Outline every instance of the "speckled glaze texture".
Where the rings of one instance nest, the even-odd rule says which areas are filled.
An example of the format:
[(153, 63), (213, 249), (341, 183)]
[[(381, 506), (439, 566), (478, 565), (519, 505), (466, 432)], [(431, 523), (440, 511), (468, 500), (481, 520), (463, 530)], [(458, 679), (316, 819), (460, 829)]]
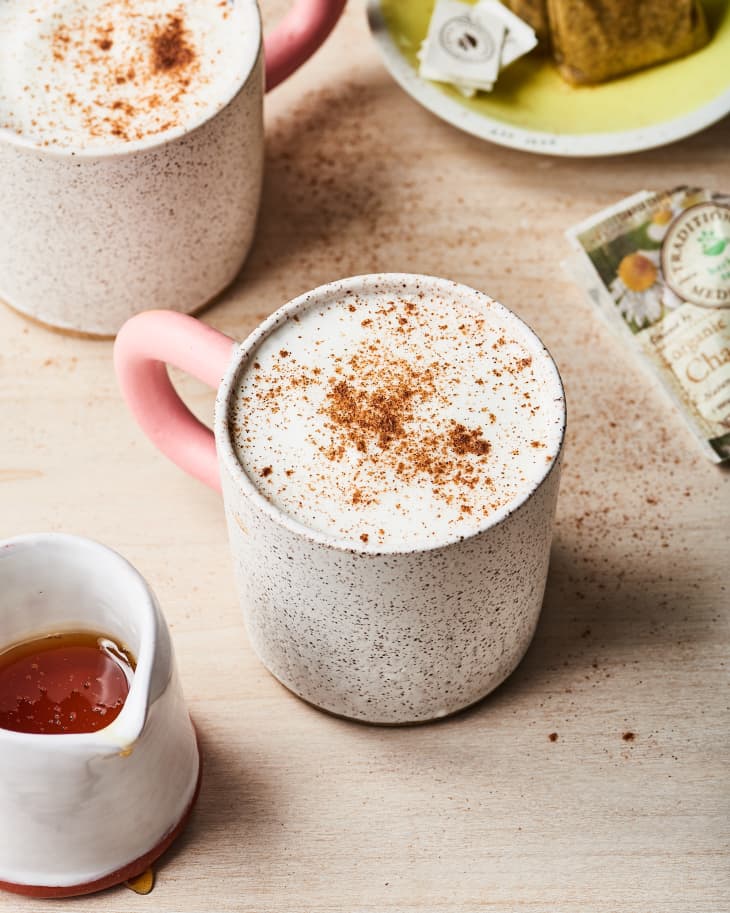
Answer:
[[(236, 352), (219, 391), (216, 407), (216, 436), (226, 514), (235, 569), (246, 626), (253, 647), (265, 665), (288, 688), (312, 704), (337, 715), (377, 724), (417, 723), (444, 717), (478, 701), (500, 684), (520, 662), (536, 629), (546, 581), (553, 523), (559, 485), (561, 448), (565, 417), (563, 394), (551, 405), (561, 432), (554, 457), (541, 480), (510, 512), (469, 536), (455, 537), (434, 547), (378, 550), (374, 544), (357, 548), (332, 536), (313, 532), (284, 514), (258, 493), (237, 462), (229, 436), (230, 399), (245, 360), (261, 337), (301, 307), (333, 293), (334, 282), (291, 302), (256, 331)], [(444, 280), (393, 274), (381, 279), (458, 294), (472, 291)], [(345, 280), (339, 286), (350, 289), (380, 281), (374, 276)]]
[(167, 141), (118, 154), (74, 155), (0, 139), (0, 297), (19, 311), (53, 327), (98, 335), (114, 335), (126, 319), (149, 307), (162, 307), (187, 313), (200, 308), (233, 280), (252, 243), (259, 203), (263, 166), (263, 56), (260, 47), (256, 62), (241, 89), (229, 103), (197, 128)]
[(468, 539), (438, 549), (383, 555), (344, 550), (318, 543), (281, 526), (242, 492), (228, 473), (223, 473), (223, 488), (234, 566), (249, 639), (263, 663), (285, 686), (309, 702), (335, 714), (372, 723), (399, 724), (435, 720), (473, 704), (494, 689), (515, 669), (529, 646), (538, 621), (547, 575), (552, 524), (559, 486), (560, 465), (554, 465), (549, 475), (532, 497), (500, 524)]

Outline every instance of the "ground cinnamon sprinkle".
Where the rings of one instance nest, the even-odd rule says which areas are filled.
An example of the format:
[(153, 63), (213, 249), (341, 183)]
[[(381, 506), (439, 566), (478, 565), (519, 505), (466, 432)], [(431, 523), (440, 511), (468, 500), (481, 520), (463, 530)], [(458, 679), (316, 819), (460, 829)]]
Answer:
[[(445, 430), (423, 430), (415, 419), (417, 404), (436, 395), (436, 377), (440, 368), (436, 362), (416, 371), (406, 359), (383, 360), (381, 352), (375, 358), (371, 352), (360, 350), (347, 361), (348, 378), (343, 380), (336, 374), (329, 379), (330, 387), (323, 410), (331, 437), (323, 451), (330, 461), (348, 459), (347, 450), (352, 447), (382, 467), (389, 465), (399, 478), (409, 482), (420, 475), (428, 475), (434, 484), (434, 494), (451, 502), (454, 496), (453, 487), (472, 489), (479, 484), (488, 485), (477, 464), (488, 457), (492, 446), (483, 436), (483, 427), (469, 428), (452, 420)], [(367, 500), (359, 486), (352, 494), (351, 502), (355, 504)]]
[(52, 34), (51, 39), (52, 54), (54, 59), (58, 61), (64, 60), (71, 40), (71, 37), (66, 26), (61, 24)]
[(481, 427), (470, 430), (461, 424), (455, 424), (449, 433), (449, 440), (454, 451), (458, 454), (463, 454), (470, 453), (478, 455), (485, 455), (489, 453), (491, 446), (482, 436), (482, 431)]
[[(186, 21), (185, 5), (181, 4), (165, 18), (151, 21), (140, 13), (137, 0), (101, 0), (93, 15), (60, 24), (47, 36), (53, 60), (76, 73), (83, 90), (65, 93), (69, 110), (75, 111), (89, 137), (113, 136), (128, 141), (137, 140), (181, 124), (184, 116), (182, 105), (195, 76), (199, 84), (207, 80), (201, 74), (198, 52)], [(159, 115), (152, 121), (148, 115), (159, 110)]]
[[(322, 513), (359, 542), (381, 543), (398, 534), (398, 523), (423, 526), (426, 539), (451, 524), (473, 528), (504, 506), (529, 479), (510, 451), (517, 450), (527, 470), (545, 457), (529, 445), (543, 427), (538, 398), (524, 399), (525, 384), (534, 384), (529, 355), (518, 341), (491, 328), (488, 321), (464, 309), (454, 317), (431, 302), (420, 304), (411, 296), (404, 300), (346, 300), (333, 306), (343, 312), (333, 327), (326, 307), (305, 313), (302, 331), (291, 326), (284, 337), (264, 348), (245, 375), (235, 410), (236, 448), (247, 472), (260, 481), (262, 468), (272, 463), (274, 471), (260, 487), (266, 496), (306, 521)], [(290, 459), (303, 457), (296, 480), (289, 481)], [(505, 370), (501, 381), (490, 376), (494, 365)], [(524, 409), (536, 421), (524, 423), (517, 410)], [(521, 444), (505, 451), (504, 436)]]
[(113, 46), (113, 41), (111, 37), (114, 30), (114, 26), (110, 24), (100, 30), (103, 34), (95, 41), (100, 50), (105, 51), (109, 51)]
[(415, 391), (402, 381), (393, 389), (381, 388), (371, 392), (358, 390), (349, 382), (332, 378), (332, 390), (327, 395), (330, 403), (326, 410), (329, 417), (338, 427), (344, 429), (349, 440), (362, 452), (366, 452), (369, 440), (374, 438), (382, 449), (387, 449), (394, 440), (402, 438), (405, 432), (404, 423), (413, 418), (410, 403)]
[(166, 25), (157, 27), (153, 32), (150, 42), (152, 50), (152, 68), (155, 73), (166, 72), (183, 69), (191, 64), (195, 58), (196, 54), (189, 42), (188, 34), (181, 15), (172, 15)]

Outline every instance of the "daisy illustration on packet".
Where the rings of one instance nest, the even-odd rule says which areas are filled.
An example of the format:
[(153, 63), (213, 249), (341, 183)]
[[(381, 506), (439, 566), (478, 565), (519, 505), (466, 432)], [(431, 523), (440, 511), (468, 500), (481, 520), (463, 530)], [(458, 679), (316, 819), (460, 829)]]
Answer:
[(610, 325), (629, 341), (632, 349), (652, 369), (687, 421), (709, 458), (716, 462), (730, 459), (730, 197), (701, 189), (682, 187), (662, 193), (643, 191), (628, 198), (570, 229), (566, 234), (576, 253), (565, 265), (577, 283), (583, 287)]

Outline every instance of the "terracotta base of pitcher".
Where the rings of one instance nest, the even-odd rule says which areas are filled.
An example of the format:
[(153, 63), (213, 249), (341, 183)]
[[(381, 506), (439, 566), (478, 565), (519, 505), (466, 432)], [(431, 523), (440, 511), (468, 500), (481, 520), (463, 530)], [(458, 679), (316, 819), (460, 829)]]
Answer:
[(0, 881), (0, 890), (35, 898), (54, 899), (95, 893), (120, 884), (140, 876), (156, 861), (160, 858), (182, 832), (195, 805), (200, 791), (202, 772), (202, 760), (199, 760), (198, 778), (193, 796), (178, 822), (152, 850), (130, 863), (94, 881), (76, 885), (62, 886), (48, 886), (21, 884)]

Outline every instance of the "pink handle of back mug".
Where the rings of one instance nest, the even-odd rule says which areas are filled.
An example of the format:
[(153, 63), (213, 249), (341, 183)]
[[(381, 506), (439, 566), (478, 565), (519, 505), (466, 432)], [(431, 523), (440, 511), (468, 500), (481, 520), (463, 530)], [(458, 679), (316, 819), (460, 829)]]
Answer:
[(177, 394), (168, 376), (166, 363), (179, 368), (214, 388), (218, 387), (230, 361), (235, 342), (229, 337), (189, 316), (169, 311), (153, 310), (139, 314), (124, 325), (117, 337), (114, 348), (114, 362), (122, 393), (130, 409), (146, 434), (161, 451), (185, 471), (217, 490), (221, 487), (213, 432), (191, 413)]
[(266, 38), (264, 44), (265, 53), (266, 91), (271, 90), (289, 76), (311, 56), (324, 41), (334, 27), (344, 8), (346, 0), (299, 0), (276, 28)]

